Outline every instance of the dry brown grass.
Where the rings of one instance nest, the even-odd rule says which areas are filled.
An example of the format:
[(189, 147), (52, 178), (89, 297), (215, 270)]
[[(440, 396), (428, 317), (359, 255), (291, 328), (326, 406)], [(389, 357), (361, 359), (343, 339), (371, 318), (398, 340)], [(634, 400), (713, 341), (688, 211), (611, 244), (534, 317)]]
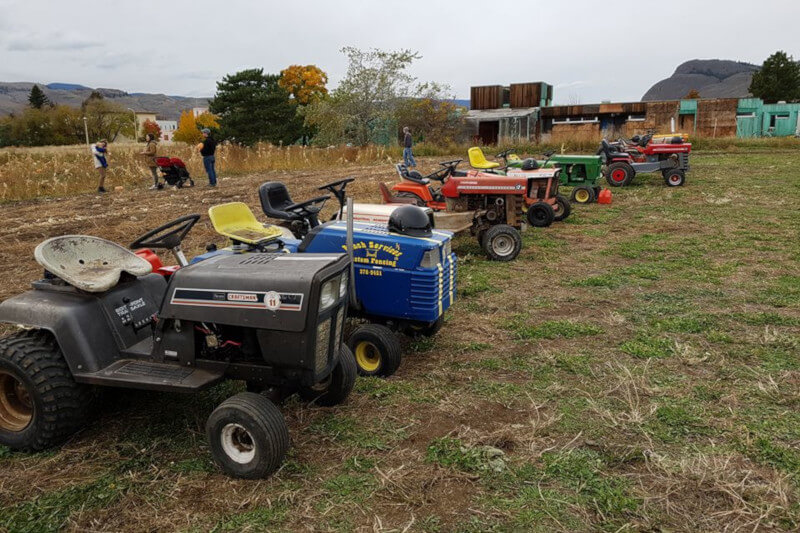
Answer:
[[(0, 203), (40, 197), (62, 196), (92, 191), (96, 187), (97, 175), (88, 147), (83, 146), (17, 148), (0, 150)], [(216, 157), (216, 170), (221, 176), (264, 171), (278, 171), (328, 168), (351, 164), (386, 163), (397, 157), (399, 150), (379, 146), (314, 148), (297, 146), (279, 147), (266, 144), (260, 144), (250, 148), (231, 145), (220, 145)], [(109, 147), (109, 163), (107, 188), (117, 186), (140, 186), (150, 183), (149, 171), (138, 153), (143, 149), (142, 145), (116, 144)], [(158, 155), (182, 158), (195, 180), (202, 182), (205, 177), (201, 156), (189, 145), (177, 143), (159, 145)]]

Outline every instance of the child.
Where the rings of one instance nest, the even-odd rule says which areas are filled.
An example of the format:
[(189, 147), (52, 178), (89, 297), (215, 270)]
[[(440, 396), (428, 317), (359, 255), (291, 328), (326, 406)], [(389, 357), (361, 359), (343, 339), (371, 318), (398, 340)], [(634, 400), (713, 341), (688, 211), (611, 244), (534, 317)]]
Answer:
[(98, 169), (99, 175), (98, 192), (103, 193), (107, 192), (104, 186), (106, 175), (106, 170), (108, 166), (106, 157), (108, 153), (107, 148), (107, 143), (106, 139), (102, 139), (95, 144), (91, 146), (95, 169)]

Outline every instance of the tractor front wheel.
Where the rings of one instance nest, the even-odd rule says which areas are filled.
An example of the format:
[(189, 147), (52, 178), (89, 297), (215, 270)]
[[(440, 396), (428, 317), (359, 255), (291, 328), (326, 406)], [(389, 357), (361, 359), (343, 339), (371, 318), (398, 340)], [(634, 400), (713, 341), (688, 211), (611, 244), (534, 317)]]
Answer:
[(555, 211), (554, 221), (562, 221), (568, 217), (571, 212), (571, 208), (569, 200), (563, 195), (559, 194), (556, 196), (557, 207)]
[(529, 224), (534, 227), (549, 227), (555, 219), (555, 212), (552, 206), (546, 202), (538, 201), (529, 206), (527, 212), (526, 217)]
[(663, 174), (664, 180), (666, 185), (670, 187), (676, 187), (684, 185), (685, 181), (685, 174), (682, 170), (678, 169), (672, 169), (664, 172)]
[(519, 231), (509, 225), (501, 224), (490, 227), (483, 238), (482, 245), (484, 251), (491, 260), (506, 262), (513, 260), (519, 255), (522, 245), (522, 239)]
[(629, 163), (623, 162), (617, 162), (609, 165), (606, 171), (606, 179), (610, 186), (625, 186), (629, 185), (635, 175), (635, 171)]
[(389, 328), (380, 324), (365, 324), (357, 328), (347, 339), (347, 344), (354, 354), (359, 375), (387, 377), (395, 373), (402, 361), (402, 351), (396, 334)]
[(212, 455), (215, 461), (224, 472), (233, 477), (248, 479), (254, 479), (266, 477), (279, 468), (289, 448), (289, 437), (288, 428), (280, 411), (265, 395), (250, 392), (243, 392), (231, 397), (219, 405), (208, 418), (206, 429)]
[(299, 391), (300, 396), (307, 401), (311, 401), (321, 406), (332, 406), (340, 404), (346, 400), (353, 388), (357, 374), (357, 366), (352, 351), (343, 343), (340, 347), (339, 360), (327, 379), (311, 387), (302, 387)]
[(593, 188), (586, 186), (578, 186), (573, 189), (571, 196), (571, 200), (579, 204), (586, 204), (594, 202), (596, 200), (596, 196)]
[(91, 402), (92, 391), (90, 387), (75, 382), (56, 340), (50, 333), (40, 330), (32, 330), (10, 335), (0, 340), (0, 444), (16, 450), (39, 451), (60, 443), (82, 427), (87, 419)]

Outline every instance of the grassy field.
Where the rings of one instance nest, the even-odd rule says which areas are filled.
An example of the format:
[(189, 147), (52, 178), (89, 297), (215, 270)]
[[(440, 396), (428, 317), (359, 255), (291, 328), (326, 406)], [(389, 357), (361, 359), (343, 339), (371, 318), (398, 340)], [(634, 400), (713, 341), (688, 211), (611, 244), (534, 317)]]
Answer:
[[(638, 177), (633, 187), (615, 191), (612, 206), (577, 206), (567, 222), (525, 232), (522, 256), (511, 264), (488, 262), (470, 237), (458, 237), (459, 298), (437, 338), (408, 344), (403, 366), (390, 380), (359, 379), (349, 403), (333, 409), (312, 407), (291, 399), (284, 408), (293, 441), (289, 459), (273, 478), (257, 482), (231, 480), (214, 471), (202, 427), (213, 407), (241, 386), (230, 383), (196, 397), (122, 391), (107, 395), (91, 425), (58, 450), (25, 456), (0, 448), (0, 531), (413, 531), (436, 532), (533, 531), (796, 531), (800, 526), (800, 221), (800, 149), (694, 153), (686, 187), (668, 190), (658, 176)], [(392, 168), (374, 163), (308, 171), (273, 171), (227, 177), (218, 189), (151, 192), (130, 188), (101, 197), (88, 194), (3, 204), (4, 224), (0, 231), (0, 264), (7, 275), (0, 298), (22, 291), (40, 273), (31, 250), (44, 237), (73, 232), (91, 233), (123, 242), (179, 214), (204, 211), (216, 202), (239, 200), (258, 206), (256, 186), (267, 179), (286, 181), (297, 199), (311, 196), (314, 186), (351, 174), (358, 178), (352, 190), (360, 201), (378, 201), (377, 182), (394, 180)], [(187, 247), (195, 254), (212, 240), (220, 244), (205, 219), (194, 230)]]

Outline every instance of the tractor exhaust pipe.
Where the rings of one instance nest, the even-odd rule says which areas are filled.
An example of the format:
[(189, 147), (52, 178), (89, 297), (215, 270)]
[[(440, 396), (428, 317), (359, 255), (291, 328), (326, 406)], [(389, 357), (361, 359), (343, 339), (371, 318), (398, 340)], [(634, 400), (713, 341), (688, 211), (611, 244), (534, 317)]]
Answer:
[(356, 295), (355, 282), (354, 249), (353, 237), (354, 229), (353, 198), (348, 196), (346, 200), (347, 205), (346, 238), (346, 243), (347, 253), (350, 260), (350, 284), (349, 282), (350, 299), (351, 305), (355, 308), (361, 308)]

